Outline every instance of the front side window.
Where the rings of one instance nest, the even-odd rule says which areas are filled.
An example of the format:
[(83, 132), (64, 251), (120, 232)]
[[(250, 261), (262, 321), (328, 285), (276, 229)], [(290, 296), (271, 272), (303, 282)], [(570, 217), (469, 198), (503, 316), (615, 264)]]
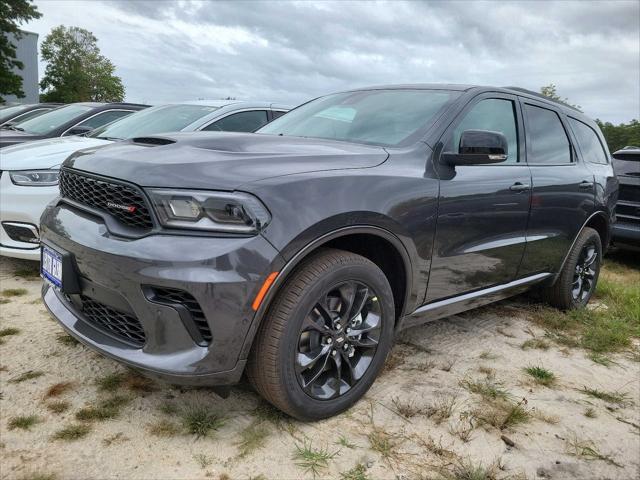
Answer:
[(260, 129), (257, 133), (329, 139), (386, 146), (396, 146), (418, 140), (420, 136), (430, 126), (451, 101), (459, 96), (458, 92), (442, 90), (412, 89), (383, 89), (341, 93), (319, 98), (293, 110)]
[(561, 121), (557, 113), (548, 109), (527, 104), (525, 104), (525, 108), (527, 123), (528, 136), (527, 159), (528, 163), (537, 164), (550, 164), (555, 165), (572, 163), (571, 146)]
[(574, 133), (578, 141), (579, 147), (584, 159), (585, 160), (591, 163), (602, 164), (608, 164), (608, 157), (604, 148), (596, 132), (590, 127), (582, 122), (570, 117), (569, 118), (569, 122)]
[(93, 129), (97, 128), (112, 122), (130, 114), (134, 112), (127, 110), (128, 111), (118, 110), (111, 111), (107, 111), (98, 114), (84, 121), (77, 126), (85, 127)]
[(449, 146), (453, 151), (457, 151), (462, 133), (466, 130), (484, 130), (502, 133), (506, 137), (508, 144), (508, 157), (506, 161), (500, 164), (509, 163), (517, 163), (519, 158), (518, 139), (515, 106), (513, 101), (505, 99), (485, 99), (477, 103), (465, 116), (458, 126), (454, 130), (452, 145)]
[(268, 122), (267, 112), (264, 110), (255, 110), (253, 111), (248, 111), (235, 113), (227, 116), (203, 128), (204, 131), (217, 131), (240, 132), (253, 132), (264, 125)]
[(113, 140), (126, 139), (163, 133), (180, 131), (197, 121), (213, 113), (218, 108), (216, 107), (202, 105), (177, 104), (171, 105), (158, 106), (144, 109), (122, 119), (117, 122), (97, 129), (90, 134), (91, 137)]
[(65, 106), (55, 109), (31, 119), (15, 124), (14, 128), (36, 135), (45, 135), (86, 112), (91, 111), (93, 107), (85, 105), (75, 104)]

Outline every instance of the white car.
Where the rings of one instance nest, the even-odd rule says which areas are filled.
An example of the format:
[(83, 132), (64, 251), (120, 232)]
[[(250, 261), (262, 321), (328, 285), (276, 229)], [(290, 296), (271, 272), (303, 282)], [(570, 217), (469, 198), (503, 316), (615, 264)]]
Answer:
[(40, 257), (38, 228), (40, 217), (46, 205), (58, 196), (58, 179), (59, 167), (65, 159), (78, 150), (106, 145), (119, 140), (137, 138), (154, 134), (179, 131), (234, 131), (251, 132), (288, 111), (289, 107), (266, 102), (243, 102), (231, 100), (188, 102), (151, 107), (95, 130), (86, 136), (73, 136), (35, 141), (0, 149), (0, 255), (39, 261)]

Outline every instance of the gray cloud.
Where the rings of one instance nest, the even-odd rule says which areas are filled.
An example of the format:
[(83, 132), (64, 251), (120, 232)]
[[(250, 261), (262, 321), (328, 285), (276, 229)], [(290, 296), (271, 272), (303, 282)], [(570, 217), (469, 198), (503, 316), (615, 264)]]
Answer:
[(127, 88), (128, 100), (157, 102), (180, 99), (234, 97), (272, 100), (295, 104), (332, 91), (373, 84), (447, 82), (498, 85), (516, 85), (535, 90), (553, 81), (561, 94), (581, 106), (590, 116), (616, 122), (640, 117), (640, 4), (635, 1), (601, 2), (402, 2), (377, 3), (351, 2), (210, 2), (92, 1), (87, 3), (44, 1), (37, 3), (45, 17), (26, 26), (44, 36), (51, 27), (61, 23), (89, 28), (98, 36), (103, 53), (113, 60)]

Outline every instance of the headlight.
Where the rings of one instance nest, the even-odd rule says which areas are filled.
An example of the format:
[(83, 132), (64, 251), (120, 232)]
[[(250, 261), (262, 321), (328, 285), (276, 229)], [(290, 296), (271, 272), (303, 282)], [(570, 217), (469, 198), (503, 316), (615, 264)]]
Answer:
[(9, 174), (12, 181), (15, 185), (26, 186), (52, 186), (58, 184), (59, 176), (59, 170), (26, 170), (22, 171), (10, 171)]
[(160, 221), (166, 227), (237, 233), (256, 233), (267, 225), (271, 218), (267, 209), (257, 198), (249, 194), (236, 192), (232, 193), (190, 190), (177, 190), (149, 189), (149, 194)]

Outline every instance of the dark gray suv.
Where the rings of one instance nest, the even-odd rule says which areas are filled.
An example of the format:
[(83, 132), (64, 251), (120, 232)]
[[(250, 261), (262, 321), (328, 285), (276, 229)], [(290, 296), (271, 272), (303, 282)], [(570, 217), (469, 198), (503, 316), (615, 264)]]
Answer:
[(181, 133), (141, 138), (73, 155), (61, 167), (59, 199), (49, 205), (42, 218), (42, 275), (48, 280), (42, 294), (49, 311), (71, 335), (90, 347), (125, 364), (174, 383), (197, 385), (228, 385), (239, 381), (243, 373), (268, 402), (304, 421), (325, 418), (348, 408), (367, 391), (382, 367), (396, 333), (401, 329), (466, 310), (536, 287), (551, 304), (564, 309), (582, 308), (594, 292), (603, 251), (608, 243), (618, 187), (598, 125), (577, 111), (520, 89), (441, 85), (411, 85), (368, 88), (329, 95), (306, 103), (254, 133)]

